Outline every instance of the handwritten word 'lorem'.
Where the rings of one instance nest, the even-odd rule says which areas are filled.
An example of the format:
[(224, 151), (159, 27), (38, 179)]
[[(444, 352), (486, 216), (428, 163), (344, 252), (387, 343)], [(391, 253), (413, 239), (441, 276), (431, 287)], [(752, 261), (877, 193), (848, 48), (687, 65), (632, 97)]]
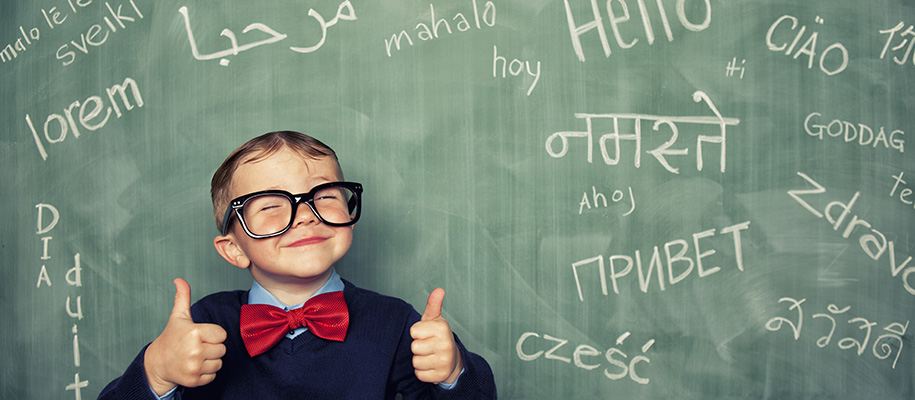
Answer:
[[(715, 117), (690, 116), (686, 117), (660, 116), (637, 114), (603, 114), (575, 113), (576, 118), (585, 119), (587, 129), (583, 131), (566, 131), (553, 133), (546, 140), (546, 151), (552, 158), (563, 158), (569, 150), (569, 137), (582, 137), (587, 139), (587, 163), (593, 163), (593, 121), (597, 119), (612, 119), (613, 131), (600, 136), (599, 144), (604, 162), (608, 165), (617, 165), (620, 160), (620, 140), (635, 141), (634, 165), (637, 169), (641, 164), (642, 133), (641, 120), (655, 121), (651, 129), (658, 132), (663, 124), (670, 129), (670, 138), (666, 142), (646, 152), (651, 155), (668, 171), (675, 174), (679, 174), (679, 168), (673, 167), (668, 161), (668, 156), (683, 156), (688, 154), (688, 148), (671, 149), (679, 135), (678, 123), (716, 125), (720, 126), (720, 136), (699, 135), (696, 143), (697, 149), (697, 170), (703, 170), (703, 143), (713, 143), (720, 144), (720, 172), (726, 172), (726, 126), (739, 124), (739, 119), (723, 117), (705, 93), (697, 90), (692, 97), (695, 102), (705, 102), (714, 113)], [(634, 119), (634, 134), (621, 134), (619, 127), (619, 119)], [(615, 147), (615, 155), (611, 158), (607, 150), (607, 140), (612, 140)], [(560, 139), (561, 148), (558, 152), (553, 150), (555, 139)]]

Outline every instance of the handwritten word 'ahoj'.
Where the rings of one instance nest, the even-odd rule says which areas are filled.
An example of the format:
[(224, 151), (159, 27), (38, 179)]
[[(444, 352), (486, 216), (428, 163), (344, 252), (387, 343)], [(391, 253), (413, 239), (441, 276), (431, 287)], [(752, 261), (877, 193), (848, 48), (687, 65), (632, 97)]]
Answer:
[[(589, 210), (593, 209), (608, 208), (608, 203), (607, 196), (603, 193), (598, 191), (597, 186), (592, 186), (590, 193), (585, 191), (579, 204), (579, 216), (585, 211), (585, 209)], [(610, 198), (613, 203), (618, 203), (625, 200), (625, 194), (622, 190), (618, 189), (613, 191)], [(628, 188), (629, 199), (631, 206), (627, 212), (621, 215), (626, 216), (632, 214), (636, 207), (636, 205), (631, 185)]]
[[(620, 161), (621, 149), (620, 140), (626, 140), (635, 142), (634, 165), (638, 169), (641, 164), (642, 134), (642, 120), (655, 121), (652, 127), (652, 131), (659, 132), (662, 125), (670, 129), (670, 138), (666, 142), (646, 152), (651, 155), (668, 171), (675, 174), (679, 174), (679, 168), (672, 166), (666, 157), (688, 155), (689, 148), (671, 149), (679, 137), (679, 130), (676, 123), (707, 125), (719, 125), (720, 131), (718, 136), (699, 135), (696, 142), (696, 166), (698, 171), (703, 170), (703, 143), (720, 144), (720, 172), (726, 172), (726, 127), (739, 124), (739, 119), (724, 118), (705, 93), (697, 90), (692, 97), (695, 102), (705, 102), (714, 113), (716, 117), (681, 117), (634, 114), (599, 114), (579, 113), (575, 114), (576, 118), (585, 119), (586, 131), (566, 131), (553, 133), (546, 139), (546, 151), (552, 158), (563, 158), (569, 150), (569, 138), (581, 137), (587, 139), (587, 163), (593, 163), (593, 124), (595, 120), (612, 119), (613, 132), (601, 135), (599, 145), (604, 162), (608, 165), (617, 165)], [(630, 134), (621, 134), (619, 127), (619, 119), (634, 119), (634, 132)], [(615, 155), (611, 158), (607, 150), (607, 140), (613, 140)], [(559, 151), (554, 150), (555, 139), (560, 139), (561, 147)]]
[[(872, 351), (873, 356), (882, 360), (888, 359), (895, 349), (896, 355), (892, 364), (894, 370), (903, 348), (903, 340), (909, 324), (909, 320), (904, 323), (894, 322), (882, 328), (884, 332), (873, 342)], [(796, 310), (796, 321), (783, 317), (775, 317), (769, 320), (765, 325), (767, 329), (774, 332), (779, 330), (786, 325), (790, 328), (795, 340), (799, 340), (802, 334), (805, 319), (802, 306), (806, 298), (799, 300), (789, 297), (780, 298), (778, 303), (789, 303), (788, 311)], [(849, 336), (839, 340), (836, 345), (841, 349), (846, 350), (850, 349), (855, 351), (860, 358), (868, 347), (873, 328), (878, 324), (862, 317), (853, 317), (846, 321), (848, 325), (858, 324), (857, 329), (865, 332), (862, 341)], [(829, 321), (829, 332), (815, 341), (818, 347), (825, 348), (829, 345), (836, 331), (837, 325), (836, 317), (847, 318), (851, 315), (842, 315), (850, 310), (851, 306), (840, 308), (834, 304), (830, 304), (826, 307), (829, 314), (825, 313), (813, 314), (813, 319), (825, 318), (824, 322)]]
[[(915, 288), (909, 283), (909, 277), (915, 274), (915, 266), (906, 267), (912, 259), (910, 255), (902, 264), (897, 264), (894, 241), (888, 241), (884, 234), (872, 227), (870, 223), (862, 219), (853, 214), (841, 236), (847, 240), (858, 228), (866, 229), (867, 233), (858, 233), (858, 241), (861, 248), (872, 260), (879, 260), (885, 253), (889, 253), (890, 272), (894, 278), (902, 272), (901, 279), (904, 287), (910, 294), (915, 295)], [(845, 221), (860, 196), (860, 192), (856, 192), (848, 202), (834, 201), (829, 202), (821, 213), (801, 196), (807, 197), (826, 193), (826, 189), (804, 173), (798, 172), (799, 176), (814, 187), (814, 189), (806, 189), (788, 190), (788, 195), (817, 218), (825, 218), (832, 226), (834, 230), (838, 231)], [(839, 211), (841, 211), (838, 215), (834, 215)]]
[[(260, 46), (275, 43), (286, 39), (287, 35), (278, 32), (263, 23), (255, 22), (248, 25), (242, 30), (242, 34), (246, 34), (254, 30), (264, 33), (268, 37), (240, 45), (236, 34), (228, 28), (222, 30), (219, 35), (228, 39), (230, 47), (224, 50), (208, 54), (201, 54), (191, 27), (189, 12), (187, 6), (182, 6), (178, 11), (183, 17), (189, 43), (193, 57), (198, 60), (203, 61), (218, 59), (221, 66), (228, 66), (229, 62), (228, 56), (236, 56), (241, 52)], [(357, 19), (352, 4), (347, 0), (339, 4), (335, 17), (328, 21), (323, 18), (321, 14), (313, 9), (308, 9), (308, 15), (316, 20), (321, 27), (321, 38), (312, 45), (307, 47), (289, 47), (292, 51), (300, 53), (311, 53), (321, 48), (325, 42), (327, 35), (327, 28), (336, 25), (339, 20), (353, 21)]]
[[(516, 343), (516, 352), (519, 358), (524, 361), (534, 361), (539, 359), (552, 360), (574, 365), (584, 370), (594, 370), (601, 366), (601, 362), (590, 358), (599, 357), (602, 353), (593, 346), (583, 344), (579, 345), (572, 351), (563, 348), (570, 341), (545, 334), (541, 335), (534, 332), (524, 332)], [(612, 380), (618, 380), (628, 376), (631, 380), (640, 384), (648, 384), (650, 380), (645, 374), (641, 366), (642, 373), (637, 373), (635, 367), (642, 363), (650, 365), (650, 359), (645, 355), (655, 342), (654, 338), (650, 339), (641, 346), (641, 354), (634, 357), (627, 362), (628, 355), (619, 348), (632, 333), (626, 332), (617, 338), (615, 346), (603, 352), (604, 359), (613, 366), (603, 369), (603, 375)], [(528, 340), (533, 344), (525, 345)], [(532, 347), (537, 351), (530, 351)]]
[[(687, 254), (690, 250), (690, 243), (682, 239), (671, 241), (664, 244), (664, 263), (660, 254), (659, 247), (655, 245), (646, 272), (643, 268), (643, 261), (639, 250), (635, 250), (635, 265), (632, 257), (625, 255), (614, 255), (609, 257), (610, 271), (610, 278), (614, 293), (619, 294), (619, 280), (632, 272), (634, 265), (638, 273), (639, 289), (646, 294), (650, 288), (653, 273), (657, 275), (658, 286), (661, 291), (665, 291), (665, 269), (662, 263), (666, 264), (668, 282), (672, 286), (689, 277), (693, 271), (697, 270), (698, 277), (702, 278), (720, 271), (720, 266), (707, 267), (703, 260), (716, 254), (716, 249), (703, 250), (700, 246), (700, 240), (715, 236), (716, 229), (710, 229), (692, 235), (692, 244), (694, 248), (695, 260)], [(572, 270), (580, 300), (584, 302), (584, 298), (579, 271), (580, 267), (596, 263), (600, 280), (601, 289), (604, 296), (608, 296), (607, 277), (604, 255), (597, 256), (572, 263)], [(739, 271), (744, 271), (742, 248), (741, 231), (749, 228), (750, 221), (744, 222), (726, 227), (720, 230), (721, 235), (731, 235), (734, 249), (734, 263)], [(616, 262), (625, 262), (625, 267), (617, 268)]]
[[(80, 126), (90, 131), (96, 131), (106, 125), (113, 111), (118, 119), (123, 115), (120, 104), (128, 111), (132, 110), (134, 106), (128, 96), (128, 87), (137, 107), (143, 107), (144, 103), (137, 82), (128, 76), (121, 84), (116, 84), (105, 90), (109, 104), (106, 105), (103, 97), (95, 95), (89, 97), (82, 101), (74, 101), (62, 110), (62, 114), (54, 113), (48, 115), (43, 124), (43, 135), (39, 135), (29, 114), (26, 114), (25, 119), (42, 159), (46, 160), (48, 156), (42, 137), (50, 144), (62, 143), (72, 131), (73, 138), (80, 138)], [(115, 94), (120, 95), (118, 100)]]

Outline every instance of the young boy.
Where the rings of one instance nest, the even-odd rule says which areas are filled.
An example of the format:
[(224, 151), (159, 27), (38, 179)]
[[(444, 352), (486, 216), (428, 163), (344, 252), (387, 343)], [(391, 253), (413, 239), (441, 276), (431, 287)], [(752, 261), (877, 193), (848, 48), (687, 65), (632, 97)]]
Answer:
[(190, 286), (182, 279), (175, 279), (175, 303), (165, 330), (137, 356), (124, 374), (105, 387), (99, 398), (230, 399), (308, 398), (331, 399), (393, 399), (398, 392), (405, 398), (496, 398), (496, 391), (492, 371), (484, 359), (464, 349), (441, 314), (444, 290), (433, 291), (421, 316), (406, 302), (359, 288), (339, 277), (333, 266), (351, 246), (353, 226), (360, 216), (362, 186), (345, 181), (334, 151), (316, 139), (300, 133), (286, 131), (264, 134), (235, 149), (214, 174), (211, 191), (216, 221), (222, 233), (213, 240), (218, 253), (232, 265), (249, 270), (255, 280), (250, 290), (215, 293), (190, 306)]

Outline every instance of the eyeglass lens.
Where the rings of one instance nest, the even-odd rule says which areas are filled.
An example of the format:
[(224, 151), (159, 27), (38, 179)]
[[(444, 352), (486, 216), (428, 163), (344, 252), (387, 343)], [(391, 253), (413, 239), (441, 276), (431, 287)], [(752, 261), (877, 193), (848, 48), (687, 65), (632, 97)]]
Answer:
[[(290, 225), (292, 218), (293, 204), (294, 200), (283, 195), (263, 195), (248, 199), (242, 209), (243, 218), (248, 229), (255, 235), (270, 235), (284, 230)], [(356, 195), (350, 189), (340, 186), (330, 186), (315, 193), (313, 201), (314, 208), (322, 220), (335, 224), (342, 224), (351, 221), (357, 210), (350, 208), (351, 199)], [(311, 213), (311, 209), (298, 211)]]

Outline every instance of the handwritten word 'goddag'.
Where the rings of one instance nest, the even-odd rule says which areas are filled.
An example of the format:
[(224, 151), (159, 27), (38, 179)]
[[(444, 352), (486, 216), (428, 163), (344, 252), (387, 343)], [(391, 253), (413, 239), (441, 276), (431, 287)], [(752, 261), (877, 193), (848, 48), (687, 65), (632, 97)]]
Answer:
[[(679, 168), (674, 167), (668, 162), (667, 157), (688, 155), (688, 149), (670, 149), (678, 139), (679, 131), (676, 123), (715, 125), (720, 126), (720, 136), (699, 135), (697, 139), (697, 151), (696, 162), (698, 172), (703, 169), (703, 143), (711, 143), (720, 144), (720, 172), (726, 172), (726, 126), (739, 124), (739, 119), (724, 118), (704, 92), (697, 91), (692, 95), (695, 102), (705, 102), (714, 113), (716, 117), (680, 117), (633, 114), (600, 114), (578, 113), (575, 117), (586, 119), (586, 131), (566, 131), (553, 133), (546, 139), (546, 150), (552, 158), (562, 158), (569, 151), (569, 137), (583, 137), (587, 139), (587, 161), (592, 164), (593, 144), (593, 119), (612, 119), (613, 131), (600, 137), (599, 144), (604, 162), (608, 165), (617, 165), (620, 160), (621, 147), (620, 140), (630, 140), (635, 142), (634, 165), (638, 169), (641, 164), (642, 133), (641, 120), (656, 121), (651, 128), (658, 133), (662, 124), (670, 129), (670, 139), (656, 148), (646, 152), (651, 155), (668, 171), (675, 174), (679, 174)], [(623, 135), (619, 129), (619, 119), (634, 119), (634, 133)], [(612, 159), (607, 153), (606, 140), (614, 140), (615, 155)], [(561, 148), (558, 152), (554, 151), (554, 141), (560, 138)]]
[[(189, 12), (187, 6), (182, 6), (178, 11), (183, 17), (192, 54), (195, 59), (203, 61), (216, 59), (220, 59), (219, 64), (223, 66), (228, 66), (229, 62), (228, 56), (236, 56), (241, 52), (260, 46), (281, 41), (287, 38), (287, 34), (282, 34), (262, 23), (257, 22), (249, 24), (242, 31), (242, 35), (254, 30), (264, 33), (269, 36), (261, 40), (239, 45), (237, 35), (232, 31), (226, 28), (221, 31), (220, 35), (227, 38), (231, 47), (224, 50), (208, 54), (201, 54), (191, 27)], [(347, 0), (339, 5), (335, 17), (328, 22), (314, 9), (308, 9), (308, 15), (317, 20), (321, 27), (322, 37), (314, 44), (307, 47), (290, 47), (290, 50), (300, 53), (311, 53), (321, 48), (325, 42), (327, 34), (327, 28), (335, 25), (340, 20), (352, 21), (357, 19), (352, 4)]]

